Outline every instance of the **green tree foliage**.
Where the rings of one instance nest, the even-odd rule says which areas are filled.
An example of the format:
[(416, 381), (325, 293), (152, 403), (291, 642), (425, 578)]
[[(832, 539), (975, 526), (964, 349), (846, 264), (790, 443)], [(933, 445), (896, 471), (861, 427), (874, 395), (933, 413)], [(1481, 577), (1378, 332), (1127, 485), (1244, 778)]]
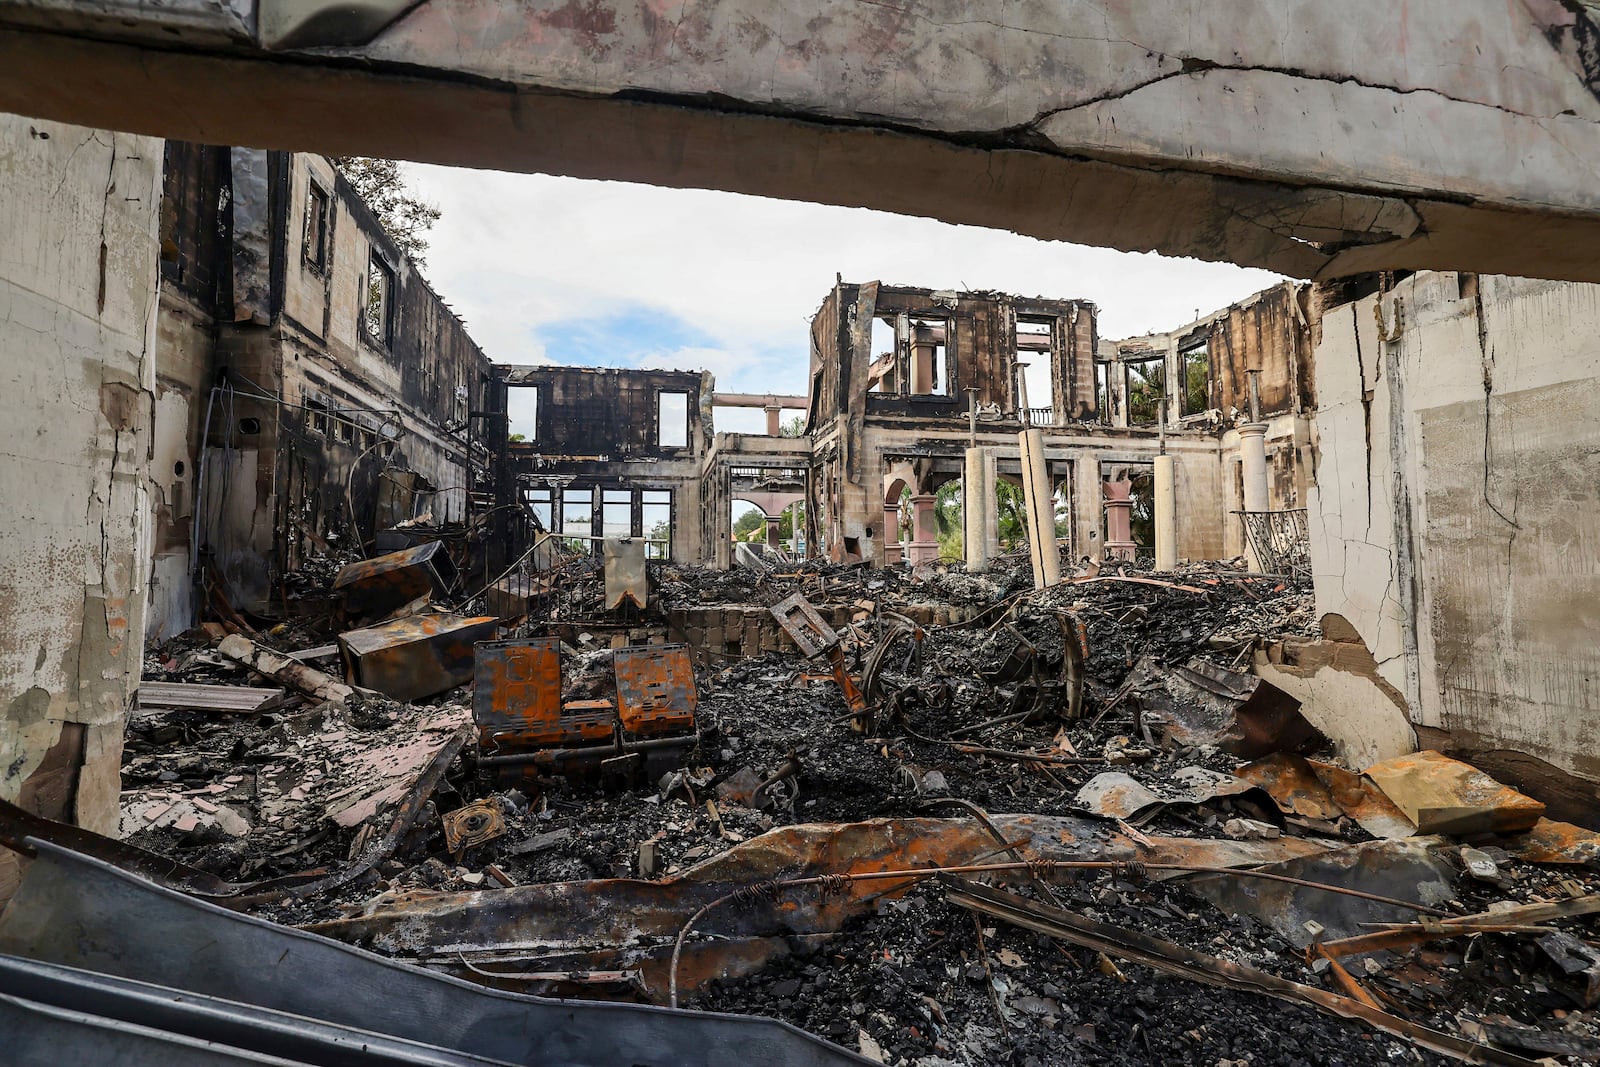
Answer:
[(426, 233), (440, 217), (440, 209), (411, 195), (397, 161), (363, 157), (334, 157), (332, 161), (376, 216), (387, 232), (414, 265), (425, 265)]
[(802, 414), (794, 417), (780, 425), (780, 436), (792, 438), (804, 436), (806, 429), (806, 416)]
[(1143, 425), (1154, 424), (1160, 421), (1160, 407), (1165, 391), (1165, 361), (1159, 358), (1142, 362), (1129, 362), (1125, 364), (1128, 384), (1128, 422), (1133, 425)]
[[(733, 526), (733, 535), (736, 540), (748, 542), (765, 542), (766, 519), (758, 509), (753, 508), (740, 516)], [(779, 540), (786, 542), (792, 540), (795, 535), (794, 528), (797, 523), (803, 531), (805, 522), (805, 508), (803, 503), (782, 510), (779, 517)]]
[(735, 521), (732, 531), (736, 540), (747, 541), (752, 533), (765, 528), (765, 519), (762, 513), (757, 509), (752, 508), (744, 513)]

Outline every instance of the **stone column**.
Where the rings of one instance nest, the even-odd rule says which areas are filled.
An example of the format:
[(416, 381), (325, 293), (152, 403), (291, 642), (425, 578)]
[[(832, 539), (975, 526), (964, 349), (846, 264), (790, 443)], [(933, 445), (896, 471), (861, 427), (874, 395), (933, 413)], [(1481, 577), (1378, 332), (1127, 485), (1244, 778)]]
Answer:
[(921, 494), (910, 497), (913, 513), (913, 540), (907, 548), (907, 555), (913, 565), (938, 559), (940, 550), (938, 542), (935, 515), (937, 497), (933, 494)]
[[(1270, 509), (1267, 466), (1264, 435), (1267, 428), (1265, 423), (1250, 423), (1239, 427), (1243, 489), (1243, 507), (1246, 512), (1264, 512)], [(1261, 572), (1261, 565), (1247, 539), (1247, 557), (1251, 571)]]
[(884, 534), (883, 541), (885, 566), (897, 565), (901, 561), (904, 548), (899, 539), (899, 530), (900, 510), (899, 505), (886, 503), (884, 507)]
[(767, 417), (767, 436), (772, 437), (781, 436), (781, 418), (782, 408), (774, 404), (770, 404), (763, 407)]
[(1108, 481), (1102, 481), (1102, 488), (1106, 518), (1105, 559), (1136, 560), (1137, 547), (1131, 538), (1131, 481)]
[(1159, 571), (1171, 571), (1177, 566), (1178, 558), (1177, 543), (1177, 522), (1175, 500), (1175, 458), (1170, 455), (1159, 455), (1154, 461), (1155, 525), (1155, 568)]
[(1029, 429), (1018, 434), (1027, 525), (1035, 589), (1044, 589), (1059, 583), (1061, 579), (1060, 559), (1055, 534), (1053, 488), (1044, 454), (1044, 437), (1041, 429)]
[(920, 395), (932, 393), (935, 375), (934, 358), (937, 350), (928, 327), (918, 327), (913, 330), (911, 349), (911, 393)]
[(767, 516), (766, 520), (766, 543), (768, 547), (776, 550), (781, 548), (781, 537), (780, 528), (781, 516)]
[(994, 555), (998, 540), (998, 518), (995, 500), (995, 457), (988, 448), (971, 447), (966, 450), (963, 480), (963, 548), (968, 570), (974, 574), (985, 571)]

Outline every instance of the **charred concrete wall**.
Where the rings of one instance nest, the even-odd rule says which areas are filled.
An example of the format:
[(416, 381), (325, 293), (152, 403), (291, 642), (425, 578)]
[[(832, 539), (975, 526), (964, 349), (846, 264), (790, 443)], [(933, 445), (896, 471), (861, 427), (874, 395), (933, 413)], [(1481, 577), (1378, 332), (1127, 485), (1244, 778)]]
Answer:
[[(1312, 333), (1304, 305), (1310, 298), (1310, 287), (1285, 282), (1169, 332), (1101, 343), (1097, 376), (1107, 400), (1102, 420), (1112, 426), (1156, 425), (1164, 414), (1169, 429), (1195, 429), (1219, 434), (1221, 465), (1215, 489), (1224, 513), (1214, 524), (1218, 555), (1232, 558), (1246, 550), (1243, 526), (1232, 513), (1243, 509), (1240, 439), (1236, 427), (1251, 420), (1251, 372), (1257, 372), (1257, 410), (1266, 430), (1270, 506), (1274, 510), (1304, 509), (1309, 473), (1310, 414), (1316, 403), (1311, 345)], [(1180, 526), (1196, 519), (1180, 504)]]
[[(840, 283), (825, 297), (811, 325), (811, 391), (808, 426), (815, 445), (812, 478), (813, 507), (808, 509), (809, 541), (821, 532), (826, 553), (838, 560), (884, 560), (886, 479), (899, 447), (922, 437), (965, 430), (974, 404), (985, 422), (1062, 428), (1093, 420), (1099, 414), (1093, 375), (1098, 342), (1095, 305), (1087, 301), (1026, 298), (991, 292), (957, 292), (869, 283)], [(915, 492), (931, 492), (934, 484), (920, 477)]]
[[(156, 384), (154, 342), (161, 155), (160, 140), (0, 115), (0, 329), (3, 370), (0, 483), (6, 506), (0, 521), (0, 568), (5, 618), (0, 645), (4, 692), (0, 696), (0, 795), (41, 814), (115, 834), (123, 722), (140, 672), (150, 547), (150, 461)], [(14, 885), (15, 853), (0, 849), (0, 901)]]
[(1600, 287), (1596, 286), (1428, 272), (1321, 312), (1316, 353), (1318, 404), (1314, 430), (1315, 480), (1309, 491), (1318, 610), (1365, 642), (1385, 683), (1403, 695), (1415, 724), (1448, 732), (1450, 743), (1466, 751), (1513, 750), (1591, 779), (1600, 778), (1600, 656), (1594, 640), (1600, 596), (1600, 496)]
[[(157, 575), (151, 598), (160, 637), (192, 625), (191, 561), (240, 608), (262, 608), (274, 595), (277, 576), (299, 565), (306, 553), (359, 541), (369, 549), (378, 529), (424, 511), (441, 524), (466, 518), (468, 489), (467, 416), (481, 396), (487, 358), (331, 162), (320, 156), (174, 144), (168, 146), (158, 373), (161, 383), (162, 471), (193, 470), (190, 496), (173, 489), (174, 504), (158, 510)], [(180, 512), (198, 508), (198, 524)]]
[(710, 375), (700, 372), (543, 366), (496, 366), (493, 372), (493, 410), (512, 412), (510, 424), (524, 439), (508, 441), (504, 457), (519, 501), (531, 508), (544, 528), (578, 537), (659, 537), (668, 543), (651, 546), (651, 555), (691, 562), (702, 559), (701, 485), (702, 466), (713, 435)]

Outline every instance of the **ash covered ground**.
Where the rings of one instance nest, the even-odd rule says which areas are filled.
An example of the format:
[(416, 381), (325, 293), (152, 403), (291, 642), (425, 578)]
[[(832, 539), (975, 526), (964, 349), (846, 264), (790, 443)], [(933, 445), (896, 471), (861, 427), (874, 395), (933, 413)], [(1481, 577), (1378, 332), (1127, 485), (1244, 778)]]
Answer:
[[(1124, 682), (1141, 657), (1177, 665), (1195, 656), (1237, 670), (1265, 643), (1319, 635), (1308, 589), (1215, 566), (1127, 582), (1114, 575), (1033, 594), (1025, 561), (1010, 558), (986, 576), (944, 571), (924, 576), (810, 565), (779, 576), (667, 566), (652, 569), (661, 605), (771, 604), (798, 590), (814, 600), (874, 605), (845, 636), (848, 670), (859, 676), (871, 648), (899, 625), (892, 613), (909, 601), (957, 606), (969, 621), (926, 629), (918, 650), (905, 639), (884, 658), (878, 686), (897, 698), (856, 720), (824, 665), (794, 653), (712, 664), (698, 672), (700, 740), (679, 772), (619, 786), (549, 777), (512, 786), (491, 782), (467, 755), (452, 766), (398, 849), (339, 892), (261, 907), (264, 917), (299, 925), (333, 919), (410, 892), (492, 892), (497, 886), (641, 877), (669, 879), (777, 826), (969, 814), (968, 804), (990, 813), (1070, 814), (1085, 781), (1112, 768), (1159, 787), (1185, 766), (1231, 772), (1242, 761), (1213, 748), (1165, 743), (1131, 712)], [(925, 1065), (999, 1063), (1393, 1064), (1441, 1059), (1410, 1042), (1254, 993), (1204, 987), (954, 907), (930, 880), (820, 941), (806, 939), (753, 975), (717, 980), (685, 997), (685, 1007), (775, 1016), (881, 1061)], [(358, 700), (340, 708), (291, 699), (284, 707), (252, 718), (179, 711), (137, 717), (130, 726), (124, 763), (127, 788), (199, 792), (249, 824), (241, 835), (215, 822), (130, 828), (133, 843), (238, 882), (345, 864), (364, 847), (366, 828), (331, 825), (316, 806), (344, 783), (314, 780), (276, 822), (264, 817), (261, 769), (312, 765), (325, 746), (402, 744), (430, 715), (465, 714), (471, 695), (460, 689), (418, 706)], [(1572, 1045), (1563, 1062), (1584, 1062), (1597, 1022), (1525, 938), (1487, 936), (1422, 946), (1388, 969), (1360, 973), (1387, 1009), (1447, 1032), (1481, 1035), (1485, 1024), (1533, 1028)], [(1178, 882), (1096, 872), (1061, 878), (1052, 891), (1062, 907), (1310, 985), (1333, 987), (1292, 944), (1248, 915), (1226, 913)], [(1592, 870), (1512, 865), (1499, 886), (1462, 879), (1445, 909), (1456, 914), (1597, 889)], [(523, 623), (520, 634), (573, 633), (601, 615), (598, 570), (585, 559), (558, 576), (548, 618)], [(1081, 623), (1087, 636), (1083, 718), (1020, 714), (1064, 670), (1063, 612)], [(146, 678), (240, 684), (246, 674), (195, 639), (152, 653)], [(485, 797), (500, 806), (507, 832), (454, 855), (445, 848), (441, 816)], [(1254, 813), (1226, 802), (1160, 813), (1142, 832), (1215, 839), (1229, 819)], [(564, 659), (569, 697), (605, 696), (609, 651), (574, 640)], [(717, 791), (740, 772), (757, 781), (790, 764), (757, 810)], [(1316, 830), (1332, 846), (1371, 839), (1353, 820), (1340, 819)], [(300, 648), (326, 636), (299, 626), (262, 639)], [(1588, 918), (1558, 924), (1592, 938)], [(1016, 665), (1019, 644), (1035, 650), (1025, 668)]]

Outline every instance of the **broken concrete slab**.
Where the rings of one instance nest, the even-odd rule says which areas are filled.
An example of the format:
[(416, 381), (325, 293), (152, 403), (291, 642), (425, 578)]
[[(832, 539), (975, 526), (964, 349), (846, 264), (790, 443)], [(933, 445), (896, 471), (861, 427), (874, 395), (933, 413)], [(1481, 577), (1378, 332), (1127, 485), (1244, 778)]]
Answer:
[(1388, 760), (1367, 768), (1365, 774), (1422, 833), (1468, 834), (1488, 832), (1507, 833), (1530, 830), (1544, 813), (1545, 805), (1500, 783), (1470, 765), (1431, 750)]

